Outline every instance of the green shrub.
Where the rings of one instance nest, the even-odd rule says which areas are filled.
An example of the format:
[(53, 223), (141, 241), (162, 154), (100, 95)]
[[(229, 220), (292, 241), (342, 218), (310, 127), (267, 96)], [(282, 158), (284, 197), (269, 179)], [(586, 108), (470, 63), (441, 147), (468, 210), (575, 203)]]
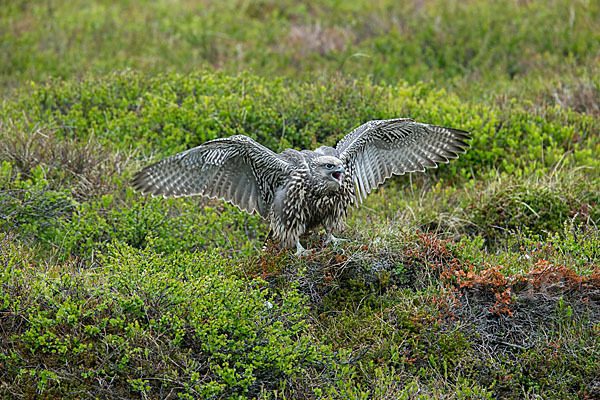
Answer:
[[(0, 10), (0, 26), (5, 26), (0, 43), (0, 87), (18, 87), (33, 81), (39, 82), (52, 77), (72, 78), (89, 72), (104, 73), (129, 67), (151, 72), (177, 71), (186, 73), (207, 65), (230, 72), (253, 70), (265, 76), (331, 76), (340, 71), (354, 77), (373, 76), (375, 80), (396, 84), (399, 78), (412, 82), (435, 80), (437, 85), (449, 88), (461, 88), (465, 95), (475, 96), (479, 93), (486, 97), (499, 88), (509, 89), (518, 78), (540, 81), (555, 71), (566, 72), (594, 66), (600, 46), (600, 8), (595, 1), (532, 1), (525, 3), (510, 1), (453, 1), (435, 0), (424, 3), (407, 3), (388, 0), (375, 2), (363, 0), (347, 4), (339, 1), (305, 2), (264, 0), (259, 2), (232, 0), (201, 4), (179, 1), (145, 1), (137, 8), (126, 2), (54, 0), (51, 4), (11, 1)], [(522, 96), (522, 91), (517, 90), (515, 96)]]
[[(56, 203), (62, 213), (44, 212), (49, 223), (33, 219), (27, 229), (22, 223), (5, 224), (6, 228), (26, 233), (68, 254), (89, 256), (114, 239), (142, 248), (151, 230), (165, 251), (219, 246), (229, 249), (241, 249), (245, 253), (257, 244), (251, 240), (266, 234), (266, 229), (256, 217), (247, 217), (233, 208), (213, 209), (214, 203), (196, 203), (188, 200), (148, 201), (135, 197), (127, 188), (131, 174), (143, 164), (119, 156), (98, 157), (113, 151), (131, 152), (131, 148), (153, 154), (156, 159), (199, 144), (215, 137), (241, 133), (250, 135), (276, 151), (286, 147), (313, 148), (321, 144), (333, 144), (355, 126), (370, 119), (409, 115), (418, 120), (466, 129), (474, 135), (471, 149), (457, 160), (427, 174), (396, 179), (403, 184), (416, 180), (421, 186), (434, 173), (439, 182), (429, 197), (431, 205), (417, 207), (389, 182), (379, 209), (393, 219), (392, 209), (419, 210), (420, 226), (484, 236), (491, 244), (505, 237), (504, 233), (527, 227), (533, 234), (560, 231), (565, 220), (581, 211), (596, 221), (598, 216), (593, 188), (597, 169), (588, 169), (585, 175), (562, 178), (561, 169), (572, 170), (574, 166), (599, 167), (598, 121), (590, 116), (554, 108), (537, 112), (515, 102), (501, 108), (463, 103), (456, 97), (426, 85), (379, 86), (367, 81), (334, 80), (327, 82), (299, 83), (283, 80), (270, 81), (250, 74), (234, 76), (210, 73), (176, 74), (154, 77), (130, 71), (81, 81), (56, 82), (36, 87), (16, 100), (5, 102), (0, 111), (7, 143), (12, 143), (2, 155), (7, 169), (28, 177), (27, 166), (36, 165), (44, 172), (46, 194), (62, 193), (64, 206)], [(52, 139), (44, 142), (53, 152), (30, 145), (49, 129)], [(549, 185), (541, 182), (553, 175), (569, 184)], [(6, 215), (20, 202), (6, 203)], [(8, 137), (15, 132), (24, 138), (14, 142)], [(35, 198), (36, 189), (31, 188), (18, 193), (32, 192)], [(75, 181), (78, 186), (77, 192), (70, 189)], [(474, 189), (482, 196), (471, 196)]]
[(249, 253), (268, 232), (262, 221), (256, 216), (250, 216), (241, 212), (235, 207), (210, 201), (151, 199), (135, 195), (130, 188), (82, 201), (73, 198), (77, 193), (61, 182), (46, 179), (46, 167), (39, 165), (32, 169), (27, 177), (21, 174), (6, 160), (0, 166), (0, 229), (17, 233), (21, 240), (40, 245), (43, 252), (40, 257), (52, 255), (62, 260), (75, 256), (89, 258), (106, 249), (111, 242), (116, 241), (140, 248), (146, 247), (151, 236), (155, 236), (154, 245), (157, 251), (173, 252), (177, 249), (190, 251), (218, 248), (231, 254)]
[[(369, 2), (226, 1), (197, 3), (182, 1), (113, 2), (104, 0), (31, 2), (18, 0), (0, 6), (0, 93), (8, 94), (0, 105), (0, 398), (348, 398), (599, 398), (600, 311), (597, 300), (600, 284), (598, 91), (599, 3), (587, 1), (486, 1)], [(434, 171), (395, 178), (370, 196), (364, 207), (351, 211), (345, 236), (349, 243), (321, 247), (318, 234), (309, 238), (313, 254), (293, 259), (288, 252), (256, 251), (268, 231), (265, 222), (218, 201), (195, 199), (155, 199), (134, 194), (128, 181), (145, 164), (217, 137), (246, 133), (273, 150), (332, 145), (351, 129), (368, 120), (401, 116), (471, 131), (473, 147), (459, 159)]]
[(232, 274), (232, 266), (220, 256), (203, 253), (174, 253), (165, 257), (150, 249), (139, 251), (125, 245), (111, 246), (94, 269), (85, 271), (66, 265), (41, 269), (31, 263), (28, 254), (13, 245), (10, 238), (2, 234), (0, 254), (0, 309), (3, 329), (0, 333), (0, 367), (3, 371), (3, 390), (19, 398), (34, 396), (72, 398), (91, 396), (162, 397), (169, 393), (184, 398), (243, 398), (255, 396), (263, 390), (277, 389), (285, 382), (291, 385), (330, 358), (332, 354), (306, 335), (306, 310), (301, 296), (292, 289), (278, 294), (270, 290), (260, 281), (243, 282)]
[(248, 216), (232, 206), (215, 206), (203, 201), (198, 202), (191, 200), (166, 200), (162, 199), (146, 200), (133, 195), (129, 189), (126, 205), (117, 206), (112, 198), (108, 196), (97, 202), (86, 203), (78, 205), (72, 214), (54, 234), (63, 244), (65, 251), (75, 255), (90, 256), (95, 252), (105, 249), (108, 244), (115, 240), (139, 248), (147, 247), (150, 236), (155, 238), (153, 244), (157, 251), (170, 253), (176, 250), (185, 250), (190, 251), (215, 249), (232, 254), (246, 254), (261, 243), (252, 240), (262, 238), (268, 233), (267, 229), (257, 216)]
[(60, 220), (73, 212), (75, 205), (68, 189), (64, 188), (57, 189), (50, 187), (43, 168), (39, 166), (32, 169), (29, 177), (25, 177), (18, 173), (9, 162), (3, 160), (0, 166), (0, 229), (5, 232), (10, 231), (21, 233), (22, 237), (44, 243), (52, 242), (53, 238), (51, 232), (61, 224)]
[(479, 196), (471, 200), (468, 206), (469, 220), (474, 226), (476, 233), (482, 235), (492, 246), (501, 239), (509, 237), (518, 232), (546, 238), (563, 231), (563, 225), (576, 215), (592, 224), (596, 224), (600, 215), (598, 208), (597, 178), (577, 170), (570, 170), (554, 176), (536, 177), (528, 177), (524, 179), (499, 179), (490, 183), (487, 189), (478, 190)]
[(351, 129), (368, 120), (408, 116), (419, 121), (464, 129), (473, 133), (472, 148), (458, 160), (439, 169), (442, 176), (481, 176), (493, 169), (519, 175), (536, 171), (546, 171), (564, 158), (569, 151), (574, 153), (570, 158), (578, 165), (598, 166), (599, 150), (597, 137), (592, 133), (599, 127), (597, 118), (553, 107), (536, 112), (514, 102), (502, 107), (477, 105), (461, 102), (457, 97), (423, 84), (411, 86), (405, 83), (394, 86), (375, 85), (369, 80), (353, 81), (341, 79), (310, 83), (299, 83), (283, 80), (269, 80), (246, 73), (235, 76), (205, 72), (186, 75), (173, 74), (154, 77), (128, 71), (100, 78), (88, 78), (82, 81), (55, 82), (35, 87), (14, 101), (4, 103), (0, 110), (0, 118), (26, 130), (31, 124), (42, 123), (55, 127), (57, 136), (84, 140), (93, 136), (108, 148), (127, 149), (132, 147), (162, 157), (200, 144), (209, 139), (236, 134), (247, 134), (277, 152), (291, 146), (298, 148), (313, 148), (321, 144), (332, 145)]

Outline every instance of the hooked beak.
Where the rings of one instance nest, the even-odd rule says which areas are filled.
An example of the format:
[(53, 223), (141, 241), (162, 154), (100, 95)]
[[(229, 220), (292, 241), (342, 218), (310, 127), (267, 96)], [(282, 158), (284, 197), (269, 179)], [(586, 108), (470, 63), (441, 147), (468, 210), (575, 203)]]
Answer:
[(333, 171), (331, 175), (332, 175), (334, 179), (335, 179), (340, 183), (342, 182), (342, 178), (345, 171), (345, 170), (342, 166), (338, 167)]

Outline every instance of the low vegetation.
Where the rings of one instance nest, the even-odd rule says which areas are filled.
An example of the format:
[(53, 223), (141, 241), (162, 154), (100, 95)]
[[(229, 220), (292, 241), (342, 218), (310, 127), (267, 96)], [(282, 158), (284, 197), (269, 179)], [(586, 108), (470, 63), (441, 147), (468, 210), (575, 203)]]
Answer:
[(55, 77), (66, 78), (86, 73), (106, 73), (131, 67), (152, 72), (189, 72), (210, 66), (234, 74), (250, 69), (263, 76), (298, 76), (302, 78), (339, 73), (350, 76), (370, 76), (377, 82), (397, 83), (400, 78), (412, 83), (434, 80), (437, 87), (452, 88), (467, 97), (489, 98), (498, 93), (520, 98), (540, 93), (545, 101), (562, 105), (577, 102), (580, 95), (592, 99), (598, 108), (597, 56), (600, 49), (600, 6), (596, 1), (564, 0), (551, 1), (437, 0), (399, 2), (390, 0), (342, 2), (334, 0), (307, 2), (265, 0), (255, 1), (232, 0), (213, 2), (170, 1), (166, 0), (133, 2), (51, 0), (43, 2), (10, 1), (0, 11), (1, 41), (0, 86), (10, 88)]
[[(390, 2), (321, 3), (224, 1), (200, 6), (192, 2), (66, 2), (60, 0), (35, 3), (17, 1), (0, 8), (1, 90), (6, 96), (0, 107), (0, 398), (405, 399), (600, 398), (600, 140), (598, 68), (598, 5), (594, 2), (443, 2), (438, 0), (401, 4)], [(303, 238), (312, 253), (303, 258), (263, 246), (269, 230), (264, 221), (221, 202), (204, 199), (154, 199), (134, 193), (129, 184), (132, 175), (147, 163), (218, 137), (245, 133), (274, 150), (332, 145), (348, 131), (365, 121), (399, 116), (472, 131), (472, 148), (459, 159), (430, 172), (392, 178), (349, 215), (342, 245), (322, 245), (323, 231)]]

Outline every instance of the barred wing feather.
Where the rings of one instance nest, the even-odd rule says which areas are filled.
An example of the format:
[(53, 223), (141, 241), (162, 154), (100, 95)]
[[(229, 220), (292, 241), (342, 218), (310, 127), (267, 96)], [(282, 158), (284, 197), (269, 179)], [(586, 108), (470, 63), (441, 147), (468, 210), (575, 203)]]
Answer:
[(360, 203), (374, 189), (392, 175), (401, 175), (408, 172), (423, 171), (427, 168), (436, 168), (439, 163), (446, 163), (451, 159), (457, 158), (459, 153), (464, 153), (469, 146), (467, 142), (472, 137), (466, 132), (461, 130), (419, 123), (409, 119), (372, 120), (358, 127), (348, 134), (337, 144), (336, 149), (340, 154), (339, 158), (345, 163), (346, 168), (353, 178), (356, 190), (356, 198)]
[(269, 206), (274, 196), (274, 190), (291, 168), (288, 163), (278, 158), (277, 154), (248, 137), (241, 135), (237, 135), (228, 138), (212, 140), (199, 146), (170, 157), (146, 167), (134, 176), (133, 187), (144, 194), (150, 194), (154, 196), (175, 197), (198, 195), (225, 200), (250, 213), (256, 212), (263, 217), (267, 217)]

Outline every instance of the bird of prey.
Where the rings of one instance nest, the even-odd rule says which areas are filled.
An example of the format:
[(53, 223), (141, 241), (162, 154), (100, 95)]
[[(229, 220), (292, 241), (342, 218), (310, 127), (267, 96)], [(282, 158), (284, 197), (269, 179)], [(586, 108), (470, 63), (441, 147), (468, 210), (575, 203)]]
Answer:
[(133, 179), (134, 188), (144, 194), (167, 197), (176, 197), (197, 195), (225, 200), (250, 213), (256, 213), (269, 221), (272, 234), (281, 249), (296, 246), (299, 252), (304, 251), (299, 239), (304, 233), (322, 226), (327, 233), (327, 241), (334, 240), (333, 232), (341, 229), (349, 206), (353, 204), (358, 205), (374, 189), (389, 177), (432, 168), (456, 158), (468, 148), (469, 133), (456, 129), (420, 123), (407, 118), (373, 120), (357, 127), (338, 142), (335, 147), (322, 146), (313, 151), (288, 149), (280, 153), (275, 153), (247, 136), (239, 135), (212, 140), (143, 168)]

